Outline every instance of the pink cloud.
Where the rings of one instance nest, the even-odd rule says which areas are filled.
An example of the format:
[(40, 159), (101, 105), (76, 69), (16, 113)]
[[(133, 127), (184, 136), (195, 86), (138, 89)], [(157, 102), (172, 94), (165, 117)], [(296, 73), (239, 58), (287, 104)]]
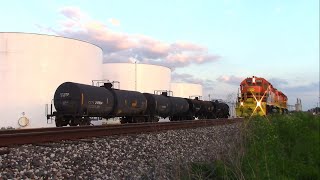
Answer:
[(208, 49), (204, 47), (199, 45), (188, 42), (179, 41), (177, 42), (176, 42), (172, 44), (172, 48), (173, 48), (177, 50), (193, 51), (205, 51)]
[(85, 13), (82, 12), (79, 8), (75, 7), (68, 6), (70, 7), (64, 7), (59, 10), (60, 13), (66, 17), (70, 19), (76, 20), (80, 20), (82, 18), (86, 16)]
[(61, 24), (63, 27), (70, 28), (74, 27), (78, 25), (75, 21), (65, 20), (67, 21), (62, 21)]
[(243, 81), (244, 78), (243, 77), (239, 77), (232, 75), (231, 76), (223, 75), (224, 76), (219, 76), (217, 79), (217, 81), (222, 82), (233, 85), (240, 85), (241, 81)]
[[(51, 31), (58, 35), (83, 40), (100, 46), (104, 52), (104, 62), (129, 62), (131, 57), (135, 57), (142, 63), (146, 63), (166, 66), (173, 69), (187, 66), (190, 64), (200, 64), (217, 61), (220, 57), (220, 56), (208, 53), (207, 48), (203, 46), (189, 42), (181, 41), (170, 43), (159, 40), (152, 37), (140, 34), (130, 34), (113, 30), (105, 24), (99, 21), (90, 19), (90, 17), (86, 16), (79, 8), (73, 7), (65, 7), (60, 9), (60, 13), (66, 17), (66, 20), (59, 24), (62, 26), (57, 30), (55, 29)], [(112, 23), (119, 23), (116, 19), (110, 17), (109, 22)]]

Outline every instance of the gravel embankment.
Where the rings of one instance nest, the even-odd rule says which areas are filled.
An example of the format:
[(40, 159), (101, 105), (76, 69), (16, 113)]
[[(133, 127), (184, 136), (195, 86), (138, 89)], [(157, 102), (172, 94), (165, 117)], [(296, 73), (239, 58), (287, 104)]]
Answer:
[[(191, 162), (207, 162), (218, 158), (222, 155), (228, 152), (239, 135), (240, 123), (230, 125), (210, 127), (193, 129), (169, 131), (149, 134), (130, 135), (122, 136), (114, 136), (76, 141), (68, 141), (61, 143), (48, 143), (40, 145), (25, 145), (12, 148), (0, 148), (0, 179), (105, 179), (175, 179), (180, 176), (181, 171), (180, 167)], [(9, 152), (4, 151), (9, 150)]]

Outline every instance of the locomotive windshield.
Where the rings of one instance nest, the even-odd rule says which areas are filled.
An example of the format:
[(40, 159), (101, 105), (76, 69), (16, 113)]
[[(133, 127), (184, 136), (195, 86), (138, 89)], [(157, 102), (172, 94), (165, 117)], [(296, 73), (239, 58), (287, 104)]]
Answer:
[(256, 78), (253, 82), (251, 79), (247, 79), (247, 81), (246, 82), (248, 86), (262, 86), (262, 80), (256, 80)]

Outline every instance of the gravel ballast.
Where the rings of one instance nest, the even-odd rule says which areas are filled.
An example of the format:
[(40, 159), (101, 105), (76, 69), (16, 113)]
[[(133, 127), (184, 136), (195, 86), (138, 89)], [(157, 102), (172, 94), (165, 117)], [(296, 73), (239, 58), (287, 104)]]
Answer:
[(239, 135), (241, 123), (236, 123), (228, 125), (206, 127), (202, 128), (178, 130), (172, 130), (155, 133), (131, 135), (119, 136), (113, 136), (75, 141), (66, 141), (59, 143), (50, 143), (35, 145), (26, 145), (9, 148), (0, 148), (0, 179), (105, 179), (176, 179), (181, 171), (180, 167), (191, 162), (210, 162), (219, 158), (230, 151)]

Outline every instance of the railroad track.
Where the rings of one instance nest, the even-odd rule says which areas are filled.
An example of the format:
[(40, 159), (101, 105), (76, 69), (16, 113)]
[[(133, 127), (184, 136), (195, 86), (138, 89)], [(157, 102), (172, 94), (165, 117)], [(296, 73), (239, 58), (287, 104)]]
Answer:
[(67, 127), (42, 128), (34, 129), (28, 129), (8, 130), (0, 131), (0, 147), (11, 146), (16, 145), (36, 143), (53, 142), (57, 142), (63, 140), (72, 140), (88, 138), (114, 135), (133, 134), (164, 131), (166, 130), (179, 129), (195, 128), (209, 126), (213, 126), (224, 125), (243, 121), (240, 117), (235, 119), (226, 119), (204, 120), (194, 120), (174, 122), (167, 122), (145, 123), (123, 124), (114, 125), (96, 126), (89, 126)]

